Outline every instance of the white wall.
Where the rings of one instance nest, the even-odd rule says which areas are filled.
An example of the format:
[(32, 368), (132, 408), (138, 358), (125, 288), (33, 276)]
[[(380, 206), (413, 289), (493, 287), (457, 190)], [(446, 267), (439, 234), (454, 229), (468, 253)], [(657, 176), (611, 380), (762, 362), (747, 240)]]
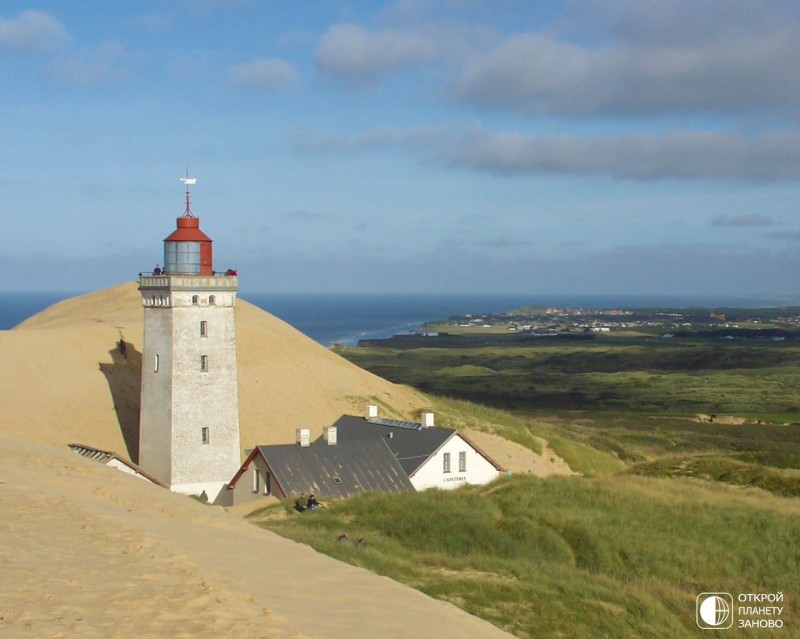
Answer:
[[(205, 490), (209, 497), (234, 475), (241, 462), (239, 439), (238, 394), (234, 308), (236, 293), (235, 277), (189, 277), (153, 278), (153, 288), (140, 287), (145, 308), (145, 328), (142, 373), (142, 395), (140, 429), (140, 464), (144, 470), (156, 476), (174, 491), (197, 494)], [(209, 429), (209, 443), (203, 444), (202, 431), (204, 427)], [(206, 336), (200, 334), (200, 321), (208, 322)], [(201, 358), (207, 356), (208, 371), (201, 370)], [(156, 354), (159, 358), (159, 371), (153, 371)], [(209, 304), (209, 295), (215, 296), (215, 304)], [(191, 302), (196, 295), (199, 303)]]
[[(175, 301), (172, 338), (173, 342), (172, 453), (171, 485), (185, 485), (206, 482), (227, 482), (238, 470), (240, 462), (236, 349), (233, 302), (225, 306), (222, 294), (216, 293), (216, 305), (212, 306), (202, 303), (207, 300), (210, 291), (196, 290), (174, 294)], [(201, 432), (204, 427), (209, 429), (209, 444), (203, 444)], [(207, 336), (200, 336), (200, 321), (207, 321)], [(207, 358), (208, 371), (201, 370), (201, 358), (204, 354)], [(201, 304), (191, 305), (191, 296), (198, 293)]]
[[(417, 490), (423, 490), (430, 488), (453, 489), (465, 484), (485, 484), (498, 477), (500, 472), (481, 455), (456, 432), (437, 453), (433, 456), (410, 478), (412, 483)], [(466, 452), (466, 472), (459, 472), (459, 452)], [(450, 473), (443, 472), (444, 453), (450, 453)]]
[(111, 459), (105, 464), (110, 467), (148, 482), (149, 483), (153, 483), (148, 477), (138, 472), (126, 464), (122, 462), (117, 459)]
[(171, 491), (183, 494), (200, 496), (205, 491), (209, 503), (214, 503), (219, 497), (221, 492), (226, 485), (226, 482), (195, 482), (197, 483), (177, 484), (170, 487)]
[[(144, 332), (140, 413), (140, 436), (138, 465), (169, 487), (171, 476), (171, 443), (170, 430), (172, 395), (172, 313), (169, 307), (159, 306), (146, 306), (144, 313)], [(154, 370), (155, 355), (158, 355), (158, 371)]]

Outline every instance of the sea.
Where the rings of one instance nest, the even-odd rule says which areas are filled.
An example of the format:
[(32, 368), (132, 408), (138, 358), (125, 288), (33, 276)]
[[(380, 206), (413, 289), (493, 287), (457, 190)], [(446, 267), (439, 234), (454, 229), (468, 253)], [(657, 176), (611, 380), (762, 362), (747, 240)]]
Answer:
[[(411, 334), (427, 321), (444, 320), (455, 315), (497, 313), (532, 305), (600, 309), (624, 308), (753, 307), (800, 305), (800, 295), (779, 297), (737, 296), (622, 295), (562, 294), (381, 294), (241, 293), (240, 297), (282, 319), (316, 341), (326, 346), (335, 344), (354, 345), (360, 340), (386, 338), (396, 334)], [(76, 295), (70, 293), (0, 292), (0, 330), (6, 330), (55, 303)]]

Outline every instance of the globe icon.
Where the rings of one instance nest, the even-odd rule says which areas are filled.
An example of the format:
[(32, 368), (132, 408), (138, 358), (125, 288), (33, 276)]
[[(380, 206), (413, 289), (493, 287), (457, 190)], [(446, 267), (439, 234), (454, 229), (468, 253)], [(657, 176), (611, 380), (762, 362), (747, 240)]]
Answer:
[(720, 627), (726, 624), (731, 617), (731, 608), (729, 602), (724, 598), (718, 595), (711, 595), (702, 602), (699, 608), (699, 614), (703, 621), (709, 626), (716, 627)]

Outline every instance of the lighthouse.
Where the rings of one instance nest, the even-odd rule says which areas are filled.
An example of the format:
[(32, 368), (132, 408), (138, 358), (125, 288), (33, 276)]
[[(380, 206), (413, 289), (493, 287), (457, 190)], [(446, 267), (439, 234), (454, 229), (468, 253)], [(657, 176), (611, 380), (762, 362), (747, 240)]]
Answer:
[(186, 186), (185, 211), (177, 220), (177, 227), (164, 241), (163, 269), (140, 275), (139, 288), (144, 308), (144, 336), (141, 389), (139, 464), (176, 492), (200, 495), (204, 493), (212, 503), (240, 465), (236, 347), (234, 313), (238, 281), (235, 273), (219, 274), (213, 270), (212, 240), (200, 230), (200, 219), (192, 213), (189, 186), (197, 183), (195, 178), (180, 178)]

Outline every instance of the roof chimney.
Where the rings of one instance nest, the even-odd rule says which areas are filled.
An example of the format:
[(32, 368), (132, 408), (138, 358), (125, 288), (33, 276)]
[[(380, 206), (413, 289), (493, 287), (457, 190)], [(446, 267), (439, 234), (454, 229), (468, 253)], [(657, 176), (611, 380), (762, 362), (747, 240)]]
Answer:
[(378, 417), (378, 406), (376, 405), (370, 404), (366, 406), (365, 419), (376, 418)]
[(434, 426), (434, 412), (423, 412), (421, 415), (421, 424), (423, 428), (428, 428)]
[(307, 428), (297, 428), (296, 431), (296, 443), (303, 447), (308, 447), (310, 444), (310, 430)]
[(326, 443), (330, 446), (335, 446), (337, 443), (337, 428), (334, 426), (328, 426), (323, 429), (323, 436)]

